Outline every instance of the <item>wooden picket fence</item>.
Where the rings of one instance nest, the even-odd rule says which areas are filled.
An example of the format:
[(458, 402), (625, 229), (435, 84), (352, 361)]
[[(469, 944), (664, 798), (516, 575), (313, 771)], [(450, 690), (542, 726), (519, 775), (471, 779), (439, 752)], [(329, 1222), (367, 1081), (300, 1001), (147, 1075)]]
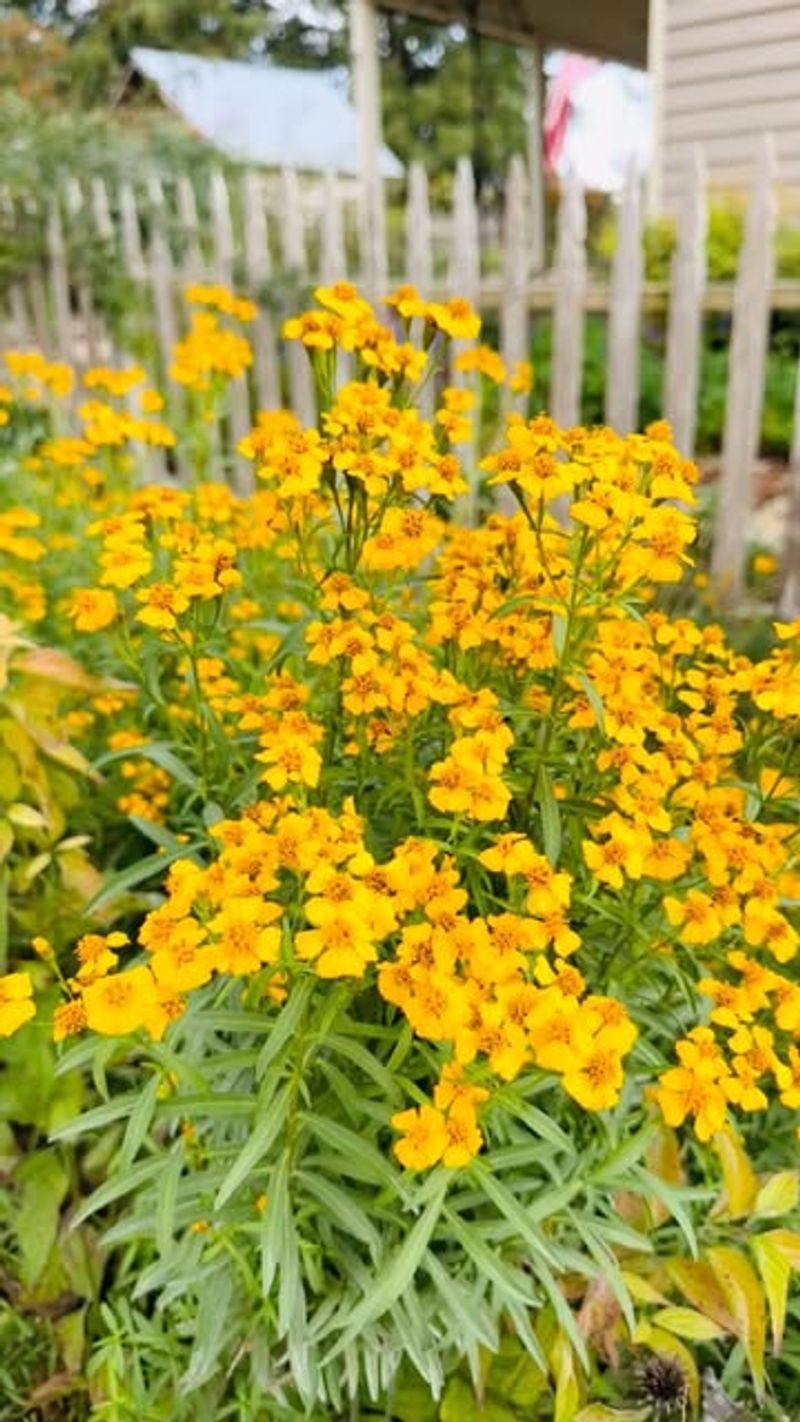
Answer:
[[(641, 185), (631, 177), (618, 205), (616, 241), (609, 282), (599, 282), (588, 270), (585, 197), (573, 179), (563, 185), (552, 266), (546, 271), (532, 271), (527, 178), (522, 159), (513, 159), (507, 179), (500, 251), (485, 251), (470, 162), (457, 164), (449, 221), (431, 215), (425, 171), (416, 164), (408, 172), (404, 244), (378, 250), (358, 239), (365, 227), (353, 197), (331, 175), (312, 188), (291, 169), (277, 175), (248, 170), (229, 178), (214, 170), (202, 194), (185, 173), (172, 180), (153, 171), (112, 191), (103, 179), (69, 177), (43, 210), (44, 251), (8, 288), (0, 314), (2, 346), (34, 346), (79, 365), (131, 358), (102, 315), (83, 261), (74, 261), (90, 243), (94, 262), (124, 272), (142, 318), (150, 325), (162, 370), (186, 320), (180, 291), (188, 282), (218, 279), (259, 300), (260, 314), (252, 332), (255, 360), (251, 388), (235, 387), (229, 416), (234, 437), (246, 433), (256, 409), (289, 400), (304, 420), (312, 418), (312, 390), (304, 352), (281, 339), (281, 322), (316, 283), (347, 275), (376, 297), (385, 282), (410, 281), (431, 298), (458, 292), (498, 318), (502, 353), (510, 364), (529, 357), (532, 320), (549, 313), (554, 328), (550, 409), (557, 421), (569, 427), (580, 420), (585, 319), (588, 312), (604, 312), (607, 319), (605, 411), (607, 422), (623, 432), (637, 427), (643, 314), (660, 310), (667, 322), (663, 409), (683, 453), (693, 454), (704, 312), (728, 310), (731, 316), (729, 383), (712, 568), (717, 584), (735, 595), (743, 585), (753, 465), (758, 449), (770, 311), (800, 309), (800, 283), (774, 280), (775, 178), (772, 142), (765, 137), (747, 209), (744, 244), (736, 283), (711, 286), (706, 279), (706, 186), (702, 155), (694, 155), (686, 180), (670, 282), (658, 285), (644, 281)], [(0, 191), (0, 219), (7, 227), (34, 213), (42, 195), (13, 199)], [(800, 381), (792, 463), (800, 466)], [(366, 268), (359, 255), (371, 251)]]

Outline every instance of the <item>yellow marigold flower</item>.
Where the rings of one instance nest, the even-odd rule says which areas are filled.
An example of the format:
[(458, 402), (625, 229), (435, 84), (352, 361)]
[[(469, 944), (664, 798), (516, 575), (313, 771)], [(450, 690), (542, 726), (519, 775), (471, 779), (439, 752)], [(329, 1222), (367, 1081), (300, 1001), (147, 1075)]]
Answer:
[(177, 627), (177, 618), (189, 608), (189, 598), (180, 590), (167, 583), (156, 583), (137, 590), (136, 595), (138, 601), (143, 604), (135, 616), (137, 621), (157, 630), (172, 631)]
[(66, 610), (68, 616), (78, 631), (93, 632), (101, 630), (111, 625), (116, 619), (119, 611), (116, 596), (112, 591), (102, 588), (76, 588), (70, 595)]
[(9, 1037), (35, 1016), (35, 1006), (32, 1000), (33, 987), (30, 975), (27, 971), (18, 971), (0, 977), (0, 1037)]
[(461, 297), (453, 297), (446, 303), (430, 303), (427, 309), (427, 317), (440, 330), (453, 339), (458, 340), (475, 340), (481, 331), (481, 319), (469, 302)]
[(148, 967), (140, 966), (102, 977), (84, 987), (82, 995), (87, 1027), (103, 1035), (124, 1036), (146, 1026), (157, 1012), (158, 1000), (155, 981)]
[(443, 1113), (430, 1105), (424, 1105), (418, 1108), (396, 1113), (392, 1118), (391, 1124), (395, 1130), (402, 1132), (401, 1138), (394, 1144), (394, 1150), (401, 1164), (407, 1169), (420, 1170), (429, 1168), (441, 1160), (451, 1143)]
[(81, 998), (75, 998), (56, 1007), (53, 1016), (53, 1027), (52, 1034), (54, 1042), (60, 1042), (85, 1030), (87, 1023), (85, 1007)]

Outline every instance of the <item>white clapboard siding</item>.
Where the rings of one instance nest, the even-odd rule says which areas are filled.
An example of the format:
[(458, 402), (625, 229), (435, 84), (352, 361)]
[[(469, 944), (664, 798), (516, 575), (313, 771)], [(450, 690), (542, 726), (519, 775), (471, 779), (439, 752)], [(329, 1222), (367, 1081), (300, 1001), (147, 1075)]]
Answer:
[[(530, 262), (526, 216), (528, 189), (525, 166), (521, 157), (515, 156), (511, 161), (506, 188), (503, 251), (503, 293), (501, 311), (501, 352), (510, 375), (518, 364), (529, 358), (528, 313), (526, 293)], [(507, 403), (509, 408), (522, 407), (526, 401), (526, 396), (513, 397), (509, 394)]]
[[(308, 277), (308, 269), (304, 225), (304, 216), (297, 173), (292, 169), (284, 169), (281, 179), (281, 206), (280, 219), (282, 254), (287, 273), (295, 279), (299, 288)], [(315, 421), (315, 407), (312, 379), (308, 354), (300, 342), (292, 341), (287, 344), (287, 364), (292, 407), (305, 425)]]
[(743, 586), (749, 516), (752, 509), (752, 470), (758, 447), (764, 385), (769, 322), (769, 294), (774, 272), (774, 235), (776, 218), (774, 145), (768, 137), (763, 140), (761, 162), (757, 168), (747, 212), (743, 245), (736, 285), (729, 353), (730, 363), (721, 474), (711, 562), (712, 580), (719, 596), (731, 600), (739, 595)]
[(568, 429), (580, 422), (584, 332), (584, 303), (587, 279), (586, 242), (586, 211), (585, 194), (576, 174), (570, 173), (563, 183), (558, 215), (555, 280), (556, 290), (553, 316), (551, 402), (552, 413), (557, 422)]
[(693, 455), (696, 429), (703, 317), (703, 299), (706, 281), (707, 206), (705, 188), (705, 167), (700, 150), (694, 150), (685, 179), (685, 191), (679, 223), (677, 243), (672, 262), (665, 373), (664, 412), (671, 424), (676, 445), (688, 458)]
[[(212, 226), (213, 249), (215, 266), (223, 282), (231, 289), (235, 284), (235, 268), (236, 246), (228, 185), (223, 173), (216, 169), (211, 173), (209, 191)], [(234, 450), (251, 429), (251, 419), (247, 375), (229, 382), (230, 418)], [(234, 451), (232, 464), (235, 487), (243, 493), (252, 487), (252, 466)]]
[(605, 410), (607, 423), (623, 434), (635, 429), (638, 413), (641, 301), (643, 266), (641, 225), (642, 221), (641, 186), (638, 175), (631, 168), (622, 197), (618, 217), (616, 249), (614, 253), (608, 331), (607, 377)]
[(243, 176), (242, 198), (244, 259), (250, 291), (259, 306), (259, 313), (252, 328), (255, 368), (255, 381), (257, 404), (267, 408), (276, 408), (280, 403), (279, 363), (274, 320), (265, 300), (272, 272), (264, 189), (262, 175), (253, 170), (247, 170)]

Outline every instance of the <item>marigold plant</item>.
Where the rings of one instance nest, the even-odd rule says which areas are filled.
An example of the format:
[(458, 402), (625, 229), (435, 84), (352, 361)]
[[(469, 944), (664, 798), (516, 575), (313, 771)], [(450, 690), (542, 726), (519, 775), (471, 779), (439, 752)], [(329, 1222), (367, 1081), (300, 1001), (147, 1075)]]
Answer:
[[(87, 923), (52, 1023), (66, 1070), (94, 1060), (108, 1076), (108, 1101), (61, 1130), (67, 1137), (119, 1122), (117, 1161), (85, 1213), (125, 1200), (107, 1239), (141, 1252), (138, 1295), (194, 1301), (196, 1323), (185, 1388), (244, 1368), (268, 1397), (334, 1411), (358, 1396), (387, 1399), (414, 1372), (437, 1394), (460, 1363), (480, 1387), (487, 1361), (513, 1334), (560, 1422), (597, 1396), (592, 1379), (631, 1346), (678, 1358), (687, 1407), (698, 1404), (696, 1363), (682, 1339), (740, 1340), (761, 1389), (765, 1343), (752, 1320), (767, 1301), (779, 1347), (789, 1273), (800, 1247), (791, 1227), (798, 1189), (755, 1179), (746, 1148), (764, 1115), (787, 1180), (800, 1092), (800, 984), (797, 979), (800, 623), (776, 625), (774, 644), (760, 662), (735, 652), (719, 627), (669, 615), (663, 595), (691, 573), (696, 469), (674, 449), (666, 423), (627, 437), (514, 412), (530, 378), (484, 347), (466, 344), (443, 380), (449, 344), (475, 342), (480, 320), (465, 302), (427, 303), (408, 287), (389, 296), (384, 317), (342, 282), (285, 329), (307, 348), (320, 412), (314, 429), (286, 410), (264, 411), (238, 452), (254, 469), (254, 493), (237, 496), (219, 482), (137, 485), (132, 475), (142, 445), (198, 447), (195, 434), (163, 423), (162, 401), (140, 372), (91, 372), (76, 431), (53, 433), (28, 460), (26, 504), (0, 514), (11, 567), (45, 551), (41, 617), (108, 680), (71, 719), (102, 773), (110, 812), (135, 830), (97, 902), (120, 916), (111, 933)], [(200, 310), (176, 352), (171, 377), (199, 397), (203, 420), (248, 368), (250, 303), (211, 286), (188, 293)], [(61, 396), (69, 386), (62, 369), (7, 356), (14, 405)], [(0, 1030), (12, 1030), (32, 1014), (27, 984), (16, 974), (0, 982)], [(786, 1275), (776, 1287), (773, 1243), (758, 1220), (785, 1216)], [(489, 389), (509, 413), (498, 434), (480, 429)], [(17, 616), (31, 600), (21, 576), (5, 585)], [(483, 518), (468, 525), (479, 460)], [(742, 1212), (733, 1200), (749, 1170), (755, 1186)], [(160, 892), (145, 905), (129, 896), (147, 882)]]

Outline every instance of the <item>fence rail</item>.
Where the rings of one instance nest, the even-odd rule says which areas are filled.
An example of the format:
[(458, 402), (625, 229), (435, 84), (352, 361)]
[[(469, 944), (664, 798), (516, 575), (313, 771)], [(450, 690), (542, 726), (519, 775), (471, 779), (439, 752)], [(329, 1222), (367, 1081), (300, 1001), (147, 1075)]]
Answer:
[[(501, 350), (509, 360), (524, 359), (530, 349), (532, 322), (548, 313), (554, 326), (550, 402), (559, 421), (572, 425), (580, 419), (585, 320), (592, 312), (607, 316), (606, 418), (624, 431), (637, 424), (642, 318), (666, 318), (666, 350), (663, 413), (672, 421), (678, 445), (689, 456), (694, 448), (704, 313), (730, 315), (729, 393), (722, 467), (720, 531), (714, 547), (714, 576), (734, 596), (742, 587), (751, 487), (763, 399), (765, 344), (770, 312), (800, 310), (800, 282), (774, 278), (775, 181), (771, 143), (765, 138), (747, 210), (738, 278), (732, 283), (708, 283), (706, 272), (706, 193), (702, 157), (692, 155), (669, 282), (647, 282), (643, 272), (643, 216), (640, 189), (632, 177), (618, 206), (610, 278), (602, 281), (588, 269), (585, 196), (572, 179), (563, 186), (552, 267), (534, 271), (526, 171), (520, 159), (510, 165), (503, 217), (492, 243), (484, 241), (471, 164), (462, 158), (456, 170), (450, 216), (431, 212), (426, 174), (418, 164), (409, 170), (404, 228), (387, 221), (393, 237), (365, 246), (356, 193), (330, 177), (313, 187), (290, 169), (277, 176), (248, 170), (230, 178), (216, 170), (201, 187), (188, 176), (151, 172), (113, 188), (98, 176), (85, 183), (70, 174), (53, 195), (12, 196), (0, 189), (0, 221), (7, 232), (37, 234), (33, 257), (6, 288), (0, 307), (0, 339), (5, 346), (32, 345), (80, 364), (137, 356), (149, 330), (163, 368), (185, 320), (179, 291), (187, 282), (218, 278), (259, 299), (262, 311), (253, 331), (255, 362), (251, 389), (237, 388), (229, 416), (234, 434), (243, 433), (256, 409), (289, 398), (304, 417), (311, 414), (311, 387), (303, 351), (281, 341), (281, 321), (316, 282), (348, 275), (376, 297), (378, 273), (388, 272), (390, 282), (411, 281), (432, 299), (459, 291), (497, 320)], [(128, 284), (122, 311), (109, 319), (108, 287), (120, 271)], [(792, 462), (800, 465), (800, 381)]]

